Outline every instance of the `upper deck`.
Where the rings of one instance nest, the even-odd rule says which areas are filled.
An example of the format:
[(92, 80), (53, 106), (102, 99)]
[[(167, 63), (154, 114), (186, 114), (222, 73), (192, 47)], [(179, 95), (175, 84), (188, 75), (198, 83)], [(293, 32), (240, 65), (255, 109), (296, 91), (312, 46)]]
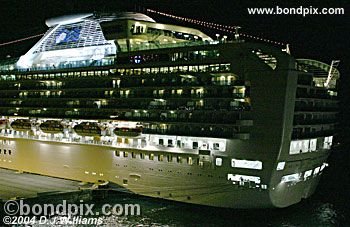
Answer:
[(122, 52), (131, 52), (137, 50), (153, 49), (212, 44), (216, 43), (208, 36), (196, 29), (172, 25), (157, 23), (151, 18), (141, 13), (127, 13), (103, 14), (85, 14), (71, 15), (48, 19), (46, 23), (49, 27), (48, 31), (44, 35), (29, 51), (18, 59), (6, 59), (0, 63), (0, 71), (10, 71), (14, 70), (21, 71), (44, 70), (60, 69), (69, 68), (112, 65), (117, 55)]

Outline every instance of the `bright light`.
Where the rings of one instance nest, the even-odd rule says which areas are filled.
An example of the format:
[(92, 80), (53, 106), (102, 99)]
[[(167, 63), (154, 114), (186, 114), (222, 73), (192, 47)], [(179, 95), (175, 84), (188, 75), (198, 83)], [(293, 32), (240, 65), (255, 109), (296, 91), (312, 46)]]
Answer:
[(284, 162), (279, 162), (277, 166), (276, 170), (283, 170), (285, 166), (286, 163)]
[(231, 167), (238, 168), (255, 169), (261, 170), (262, 168), (262, 162), (260, 161), (241, 160), (239, 159), (232, 159), (231, 162)]
[(312, 170), (309, 170), (305, 172), (304, 174), (304, 178), (306, 181), (307, 177), (308, 177), (312, 175)]
[(314, 170), (314, 175), (317, 175), (320, 171), (320, 167), (316, 167)]
[(328, 163), (323, 163), (320, 169), (321, 172), (326, 166), (327, 168), (328, 164)]
[(293, 173), (295, 174), (286, 175), (282, 177), (281, 182), (281, 183), (292, 182), (296, 182), (300, 181), (300, 174), (298, 173)]
[(241, 175), (235, 174), (237, 175), (233, 174), (228, 174), (227, 177), (228, 180), (235, 181), (247, 182), (251, 181), (256, 183), (259, 184), (261, 183), (260, 177), (255, 176)]
[(216, 158), (215, 161), (216, 166), (222, 166), (222, 158)]

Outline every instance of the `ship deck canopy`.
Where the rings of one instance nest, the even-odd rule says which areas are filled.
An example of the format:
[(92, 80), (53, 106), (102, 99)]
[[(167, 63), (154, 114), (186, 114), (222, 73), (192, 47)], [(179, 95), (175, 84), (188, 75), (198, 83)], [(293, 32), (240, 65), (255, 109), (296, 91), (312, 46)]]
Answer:
[(313, 82), (314, 80), (316, 86), (320, 87), (324, 87), (335, 88), (336, 84), (336, 81), (340, 78), (340, 74), (338, 70), (335, 67), (325, 63), (316, 60), (308, 59), (296, 59), (296, 60), (298, 64), (298, 70), (309, 73), (313, 73)]

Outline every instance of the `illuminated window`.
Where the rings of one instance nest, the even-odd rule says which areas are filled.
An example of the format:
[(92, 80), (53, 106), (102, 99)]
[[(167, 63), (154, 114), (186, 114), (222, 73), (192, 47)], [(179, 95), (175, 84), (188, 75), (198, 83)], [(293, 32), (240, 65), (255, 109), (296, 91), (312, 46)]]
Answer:
[(159, 156), (158, 154), (158, 161), (163, 161), (164, 157), (161, 153)]
[(183, 91), (182, 89), (178, 89), (177, 91), (176, 89), (176, 94), (178, 95), (182, 95)]
[(332, 144), (333, 136), (328, 136), (330, 137), (325, 137), (324, 140), (324, 144), (323, 148), (326, 149), (330, 149)]
[(284, 162), (279, 162), (277, 166), (276, 170), (283, 170), (285, 166), (286, 163)]
[(312, 175), (312, 170), (309, 170), (304, 173), (304, 178), (305, 180), (310, 176)]
[(149, 160), (154, 160), (154, 155), (155, 154), (151, 153), (149, 155)]
[(192, 157), (187, 157), (187, 162), (189, 165), (193, 165), (193, 161)]
[(317, 147), (317, 139), (311, 139), (310, 142), (310, 151), (316, 151)]
[(309, 146), (310, 140), (299, 140), (297, 141), (291, 141), (290, 148), (290, 152), (288, 153), (292, 155), (294, 154), (305, 153), (309, 151)]
[(222, 166), (222, 158), (216, 158), (215, 161), (216, 166)]
[(228, 174), (227, 179), (232, 181), (241, 182), (255, 182), (256, 184), (260, 184), (261, 182), (261, 181), (260, 177), (254, 176), (244, 175), (232, 174)]
[(328, 163), (323, 163), (320, 169), (321, 172), (326, 166), (327, 168), (328, 164)]
[(314, 175), (316, 175), (320, 172), (320, 168), (322, 167), (316, 167), (314, 170)]
[(198, 166), (203, 167), (204, 166), (204, 162), (198, 158), (197, 161)]
[(262, 168), (262, 162), (260, 161), (241, 160), (239, 159), (232, 159), (231, 162), (231, 166), (235, 168), (239, 168), (254, 169), (261, 170)]
[(281, 182), (281, 183), (292, 182), (296, 182), (300, 181), (300, 174), (298, 173), (293, 173), (295, 174), (286, 175), (282, 177)]

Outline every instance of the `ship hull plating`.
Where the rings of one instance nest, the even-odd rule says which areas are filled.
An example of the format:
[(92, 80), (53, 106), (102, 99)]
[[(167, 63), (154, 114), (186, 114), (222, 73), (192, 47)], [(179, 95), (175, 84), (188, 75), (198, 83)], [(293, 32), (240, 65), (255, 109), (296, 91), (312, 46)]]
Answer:
[[(115, 152), (117, 148), (113, 147), (96, 145), (72, 144), (57, 142), (0, 137), (2, 149), (11, 149), (11, 155), (3, 155), (0, 167), (26, 172), (62, 178), (86, 182), (106, 181), (117, 184), (129, 192), (147, 196), (195, 204), (232, 208), (256, 208), (285, 207), (298, 202), (303, 198), (307, 198), (314, 192), (321, 175), (314, 176), (310, 179), (293, 184), (280, 183), (275, 185), (271, 184), (265, 189), (259, 188), (245, 184), (235, 184), (227, 178), (228, 173), (233, 173), (231, 168), (208, 167), (183, 163), (152, 160), (127, 157), (116, 157)], [(319, 163), (310, 163), (310, 166), (320, 165), (325, 158), (317, 159)], [(132, 152), (132, 148), (119, 149), (117, 150)]]

